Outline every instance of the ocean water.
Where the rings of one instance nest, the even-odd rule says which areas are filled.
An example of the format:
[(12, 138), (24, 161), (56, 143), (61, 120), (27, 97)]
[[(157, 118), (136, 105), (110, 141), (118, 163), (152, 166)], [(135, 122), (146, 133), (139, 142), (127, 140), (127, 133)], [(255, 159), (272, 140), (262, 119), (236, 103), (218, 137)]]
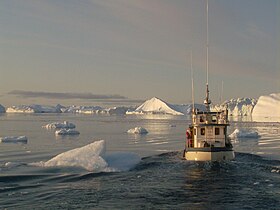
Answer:
[[(232, 140), (236, 153), (236, 159), (228, 162), (207, 162), (199, 163), (186, 161), (182, 159), (185, 137), (185, 130), (190, 122), (188, 117), (165, 116), (119, 116), (97, 115), (53, 114), (2, 114), (0, 118), (0, 136), (17, 136), (24, 135), (28, 137), (28, 144), (14, 143), (0, 143), (0, 209), (280, 209), (280, 125), (279, 120), (268, 122), (256, 122), (249, 119), (232, 119), (229, 134), (237, 128), (249, 131), (255, 131), (260, 134), (260, 138), (245, 138)], [(106, 155), (122, 153), (122, 159), (130, 158), (129, 154), (134, 153), (141, 157), (141, 161), (129, 170), (114, 172), (96, 172), (77, 167), (46, 167), (34, 166), (33, 163), (49, 160), (55, 156), (69, 150), (80, 147), (101, 139), (106, 141)], [(46, 130), (41, 127), (48, 123), (65, 120), (75, 123), (81, 134), (77, 136), (56, 137), (53, 130)], [(141, 125), (150, 132), (146, 135), (126, 134), (127, 130)]]

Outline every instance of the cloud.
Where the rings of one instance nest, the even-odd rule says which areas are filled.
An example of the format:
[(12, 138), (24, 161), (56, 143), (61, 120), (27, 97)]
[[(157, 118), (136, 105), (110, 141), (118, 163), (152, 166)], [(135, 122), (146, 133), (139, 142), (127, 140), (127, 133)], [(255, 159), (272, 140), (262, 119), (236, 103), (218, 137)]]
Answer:
[(88, 93), (68, 93), (52, 92), (28, 91), (18, 90), (15, 90), (8, 92), (8, 94), (13, 95), (15, 95), (19, 97), (30, 98), (38, 98), (57, 99), (82, 99), (101, 100), (126, 100), (127, 98), (123, 96), (117, 94), (111, 95), (103, 95)]

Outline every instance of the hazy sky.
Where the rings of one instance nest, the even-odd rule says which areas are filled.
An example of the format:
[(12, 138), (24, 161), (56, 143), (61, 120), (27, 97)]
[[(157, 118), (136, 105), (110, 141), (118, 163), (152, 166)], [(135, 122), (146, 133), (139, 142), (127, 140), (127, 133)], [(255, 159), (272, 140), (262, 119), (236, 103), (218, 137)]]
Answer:
[[(98, 102), (111, 103), (115, 101), (123, 101), (144, 100), (156, 96), (171, 103), (187, 103), (191, 101), (190, 68), (190, 51), (193, 50), (193, 66), (195, 78), (195, 94), (197, 102), (202, 102), (205, 94), (206, 26), (205, 0), (44, 0), (0, 0), (0, 104), (6, 106), (10, 105), (35, 103), (44, 104), (94, 104)], [(224, 99), (243, 97), (255, 97), (280, 91), (280, 0), (209, 0), (209, 43), (210, 96), (214, 103), (218, 103), (222, 85), (224, 81)]]

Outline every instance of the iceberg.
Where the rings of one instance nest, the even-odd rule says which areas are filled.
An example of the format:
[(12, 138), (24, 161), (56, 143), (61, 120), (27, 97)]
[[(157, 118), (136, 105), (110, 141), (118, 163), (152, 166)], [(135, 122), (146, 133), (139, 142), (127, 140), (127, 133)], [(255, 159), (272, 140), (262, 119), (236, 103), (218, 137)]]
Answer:
[(7, 108), (6, 112), (9, 113), (61, 113), (60, 105), (54, 106), (46, 106), (34, 104), (35, 105), (26, 105), (12, 106)]
[(253, 110), (255, 105), (256, 105), (257, 101), (256, 99), (248, 98), (240, 98), (236, 99), (231, 99), (226, 101), (219, 105), (212, 106), (211, 109), (211, 110), (216, 111), (223, 110), (227, 107), (228, 108), (228, 112), (230, 116), (251, 116)]
[[(178, 111), (179, 112), (183, 113), (185, 115), (190, 115), (192, 111), (193, 107), (193, 105), (191, 104), (184, 104), (180, 105), (170, 105), (173, 109)], [(194, 104), (195, 109), (198, 109), (200, 111), (206, 111), (205, 105), (201, 104)]]
[(272, 94), (264, 96), (260, 96), (256, 105), (253, 110), (252, 116), (255, 117), (261, 116), (266, 117), (272, 117), (270, 116), (276, 117), (280, 117), (280, 93), (275, 93), (273, 94)]
[(0, 113), (5, 113), (6, 112), (5, 107), (3, 107), (0, 103)]
[(29, 106), (23, 105), (19, 105), (21, 106), (12, 106), (7, 108), (6, 112), (9, 113), (36, 113), (36, 110), (33, 108)]
[(76, 125), (67, 121), (62, 122), (64, 123), (58, 122), (56, 122), (50, 123), (46, 125), (42, 126), (43, 128), (50, 129), (63, 129), (61, 128), (69, 129), (73, 129), (77, 126)]
[(0, 142), (5, 143), (27, 143), (27, 139), (28, 140), (26, 136), (9, 136), (5, 137), (0, 137)]
[(257, 133), (259, 132), (255, 132), (247, 131), (243, 130), (235, 129), (233, 133), (228, 136), (232, 139), (245, 138), (258, 138), (261, 136)]
[(70, 107), (62, 109), (62, 112), (65, 113), (71, 113), (88, 114), (103, 114), (118, 115), (122, 115), (126, 113), (126, 111), (130, 108), (126, 107), (114, 107), (105, 109), (99, 106), (70, 106)]
[(60, 129), (59, 131), (58, 129), (55, 133), (55, 135), (78, 135), (81, 133), (79, 131), (72, 129)]
[(98, 111), (103, 109), (102, 107), (98, 106), (79, 106), (71, 105), (73, 106), (63, 108), (62, 111), (64, 113), (71, 113), (88, 114), (93, 114), (98, 112)]
[(33, 166), (46, 167), (78, 167), (83, 168), (89, 171), (97, 173), (100, 172), (109, 172), (126, 171), (131, 169), (137, 165), (141, 159), (137, 154), (121, 152), (121, 153), (106, 154), (105, 140), (99, 140), (85, 146), (64, 152), (60, 154), (45, 162), (43, 161), (29, 164)]
[(106, 109), (106, 112), (111, 115), (123, 115), (127, 113), (125, 112), (127, 112), (129, 108), (127, 107), (114, 107)]
[[(133, 114), (159, 114), (178, 115), (188, 115), (191, 113), (192, 109), (192, 104), (188, 104), (176, 105), (170, 104), (156, 97), (154, 97), (146, 101), (141, 105), (134, 110), (129, 110), (125, 113), (128, 115)], [(195, 108), (196, 108), (202, 111), (205, 110), (205, 106), (200, 104), (195, 104)]]
[(147, 134), (148, 132), (145, 128), (141, 127), (134, 127), (136, 128), (129, 129), (127, 132), (127, 133), (134, 134)]
[(154, 97), (146, 101), (141, 105), (137, 108), (136, 108), (135, 112), (145, 113), (160, 114), (165, 114), (178, 115), (182, 115), (184, 114), (173, 109), (172, 105), (170, 105), (162, 100), (158, 98)]

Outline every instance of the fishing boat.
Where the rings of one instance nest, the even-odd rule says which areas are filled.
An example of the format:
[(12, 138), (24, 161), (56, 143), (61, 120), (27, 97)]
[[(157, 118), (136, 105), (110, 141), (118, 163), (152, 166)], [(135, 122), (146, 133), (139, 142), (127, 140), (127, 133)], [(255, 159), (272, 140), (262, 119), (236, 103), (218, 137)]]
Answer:
[(204, 101), (205, 110), (201, 110), (195, 109), (194, 105), (193, 82), (193, 75), (192, 78), (192, 97), (193, 105), (191, 117), (191, 123), (188, 128), (186, 132), (186, 138), (185, 147), (183, 155), (184, 159), (192, 161), (216, 161), (231, 160), (235, 158), (233, 147), (230, 140), (227, 135), (227, 127), (229, 126), (228, 115), (228, 109), (217, 111), (211, 111), (210, 108), (211, 101), (209, 95), (208, 72), (208, 0), (207, 1), (207, 42), (206, 46), (207, 50), (206, 55), (206, 70), (207, 74), (206, 91), (206, 97)]
[(183, 155), (186, 160), (199, 161), (215, 161), (232, 160), (235, 156), (233, 148), (230, 140), (227, 135), (227, 127), (229, 126), (228, 115), (228, 111), (227, 109), (219, 111), (210, 111), (210, 106), (211, 102), (209, 98), (209, 90), (207, 84), (206, 97), (204, 103), (207, 111), (201, 111), (197, 109), (193, 109), (192, 114), (192, 122), (186, 132), (186, 140), (184, 153)]

